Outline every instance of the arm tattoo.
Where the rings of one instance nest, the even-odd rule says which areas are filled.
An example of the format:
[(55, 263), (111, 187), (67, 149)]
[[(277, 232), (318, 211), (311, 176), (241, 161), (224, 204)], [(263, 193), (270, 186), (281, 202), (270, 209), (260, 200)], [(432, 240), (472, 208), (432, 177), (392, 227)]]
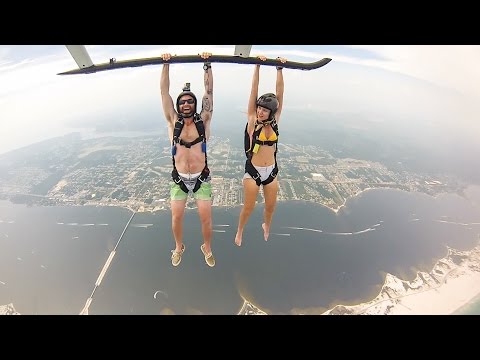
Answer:
[(203, 99), (202, 104), (202, 108), (204, 111), (211, 112), (212, 110), (210, 104), (210, 102), (208, 96), (204, 96)]

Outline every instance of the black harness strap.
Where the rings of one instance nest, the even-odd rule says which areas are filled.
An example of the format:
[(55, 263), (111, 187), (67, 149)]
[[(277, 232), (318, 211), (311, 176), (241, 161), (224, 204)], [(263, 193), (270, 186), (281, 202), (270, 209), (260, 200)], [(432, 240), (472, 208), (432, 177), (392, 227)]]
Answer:
[(278, 173), (278, 168), (276, 160), (275, 162), (275, 166), (274, 168), (267, 179), (263, 181), (261, 181), (261, 177), (258, 171), (251, 162), (251, 159), (247, 159), (245, 165), (245, 172), (249, 174), (252, 178), (256, 182), (257, 186), (263, 185), (267, 185), (273, 181), (276, 177)]
[(182, 190), (187, 194), (189, 191), (179, 174), (176, 168), (175, 162), (176, 148), (176, 144), (179, 144), (188, 148), (202, 141), (202, 150), (205, 154), (205, 165), (193, 188), (193, 192), (197, 192), (202, 183), (206, 181), (210, 173), (207, 163), (206, 140), (204, 123), (199, 114), (194, 114), (194, 122), (199, 136), (193, 142), (186, 142), (180, 138), (180, 135), (184, 125), (184, 120), (182, 115), (180, 114), (175, 124), (172, 142), (172, 155), (173, 169), (171, 174), (174, 182), (179, 185)]
[[(252, 142), (250, 142), (250, 136), (247, 131), (248, 127), (248, 122), (245, 128), (244, 140), (244, 144), (245, 152), (247, 159), (245, 165), (245, 172), (249, 174), (256, 182), (257, 186), (263, 185), (267, 185), (273, 181), (276, 177), (278, 173), (278, 167), (276, 157), (279, 132), (278, 131), (278, 126), (274, 118), (272, 121), (262, 125), (268, 125), (269, 123), (277, 136), (277, 140), (271, 141), (262, 141), (258, 139), (263, 126), (261, 126), (257, 129), (256, 129), (252, 135)], [(275, 146), (274, 159), (275, 157), (275, 164), (274, 168), (269, 176), (266, 180), (262, 181), (259, 173), (252, 163), (251, 160), (253, 156), (253, 152), (255, 145), (260, 145)], [(259, 125), (256, 122), (255, 126)]]

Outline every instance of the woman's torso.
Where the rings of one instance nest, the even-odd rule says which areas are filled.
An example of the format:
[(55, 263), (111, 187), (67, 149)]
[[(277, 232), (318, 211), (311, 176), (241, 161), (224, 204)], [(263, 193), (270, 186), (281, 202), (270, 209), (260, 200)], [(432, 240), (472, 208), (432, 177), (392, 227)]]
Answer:
[[(260, 166), (264, 167), (274, 165), (275, 163), (275, 153), (276, 145), (271, 146), (265, 145), (260, 145), (258, 152), (254, 153), (251, 160), (254, 166)], [(259, 135), (260, 140), (264, 141), (267, 140), (276, 140), (276, 135), (273, 129), (270, 125), (265, 125), (262, 129)]]

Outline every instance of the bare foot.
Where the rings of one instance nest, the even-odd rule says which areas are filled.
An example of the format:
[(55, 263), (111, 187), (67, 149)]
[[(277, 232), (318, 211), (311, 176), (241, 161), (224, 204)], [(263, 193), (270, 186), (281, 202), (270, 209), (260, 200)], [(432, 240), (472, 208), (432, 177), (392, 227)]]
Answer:
[(267, 241), (269, 236), (269, 227), (267, 227), (265, 223), (262, 223), (262, 227), (264, 231), (264, 237), (265, 241)]
[(237, 246), (241, 246), (242, 240), (242, 234), (237, 232), (235, 239), (235, 243)]

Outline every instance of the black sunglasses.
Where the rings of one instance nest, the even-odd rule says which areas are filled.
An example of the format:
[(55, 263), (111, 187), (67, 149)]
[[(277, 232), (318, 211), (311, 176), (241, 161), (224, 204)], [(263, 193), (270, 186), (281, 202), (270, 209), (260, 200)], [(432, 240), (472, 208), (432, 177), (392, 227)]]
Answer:
[(184, 105), (185, 103), (192, 104), (194, 103), (194, 100), (192, 99), (188, 99), (184, 100), (179, 100), (178, 104), (180, 105)]

